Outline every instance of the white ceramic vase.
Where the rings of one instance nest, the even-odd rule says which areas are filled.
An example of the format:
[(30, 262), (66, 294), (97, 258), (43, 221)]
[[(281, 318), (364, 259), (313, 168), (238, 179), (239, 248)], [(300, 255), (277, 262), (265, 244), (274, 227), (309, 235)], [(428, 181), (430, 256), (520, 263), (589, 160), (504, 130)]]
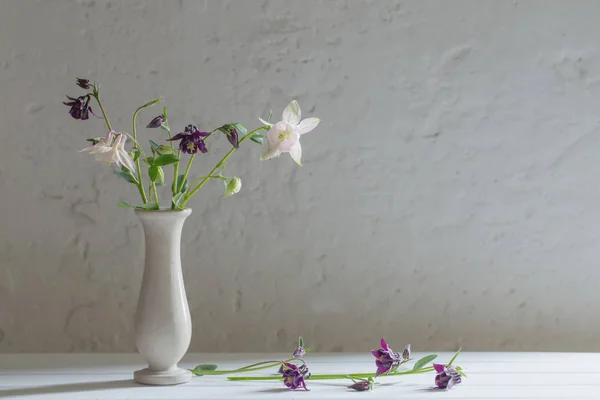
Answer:
[(191, 213), (191, 208), (180, 211), (134, 211), (142, 222), (145, 238), (145, 268), (135, 318), (135, 339), (137, 348), (148, 364), (148, 368), (136, 371), (134, 375), (135, 382), (152, 385), (171, 385), (184, 383), (190, 381), (192, 376), (189, 370), (178, 368), (177, 364), (185, 354), (190, 344), (192, 327), (190, 315), (182, 273), (180, 254), (181, 235), (184, 222)]

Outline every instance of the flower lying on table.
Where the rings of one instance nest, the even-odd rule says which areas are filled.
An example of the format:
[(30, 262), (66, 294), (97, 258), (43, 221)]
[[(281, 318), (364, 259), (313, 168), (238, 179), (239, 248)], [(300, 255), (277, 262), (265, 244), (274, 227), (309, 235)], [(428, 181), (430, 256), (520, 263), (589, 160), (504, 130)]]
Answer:
[[(159, 187), (166, 186), (164, 167), (173, 166), (173, 176), (172, 180), (170, 210), (181, 211), (190, 199), (210, 180), (221, 180), (225, 186), (224, 197), (228, 197), (239, 192), (242, 186), (241, 179), (236, 176), (224, 176), (227, 159), (248, 139), (261, 145), (266, 143), (262, 159), (269, 159), (288, 151), (297, 163), (301, 164), (301, 150), (299, 137), (315, 128), (320, 120), (316, 118), (308, 118), (300, 121), (301, 113), (299, 104), (294, 100), (284, 109), (282, 121), (272, 125), (269, 117), (266, 121), (259, 118), (263, 125), (249, 132), (239, 123), (228, 123), (210, 130), (204, 131), (192, 124), (187, 124), (183, 131), (174, 135), (169, 124), (166, 107), (161, 114), (153, 118), (145, 127), (150, 129), (159, 128), (166, 132), (164, 145), (150, 140), (150, 151), (146, 152), (138, 140), (137, 129), (137, 116), (139, 112), (160, 102), (162, 98), (151, 101), (137, 108), (133, 114), (132, 134), (114, 131), (100, 98), (99, 86), (86, 79), (76, 78), (77, 87), (89, 91), (80, 97), (67, 97), (66, 105), (72, 118), (83, 121), (88, 120), (92, 110), (90, 103), (92, 99), (96, 101), (108, 130), (106, 137), (87, 139), (92, 145), (83, 149), (108, 165), (115, 164), (117, 168), (112, 171), (127, 182), (136, 186), (140, 195), (142, 204), (136, 206), (120, 201), (119, 206), (152, 211), (161, 210), (159, 199)], [(221, 133), (226, 137), (232, 147), (210, 172), (193, 180), (188, 179), (195, 157), (208, 152), (207, 139)], [(179, 165), (183, 158), (188, 156), (187, 165), (183, 174), (179, 174)], [(142, 167), (147, 171), (148, 187), (144, 181)], [(132, 147), (125, 149), (129, 138)]]
[(429, 365), (438, 357), (435, 353), (418, 359), (410, 369), (399, 370), (400, 366), (411, 360), (410, 345), (406, 346), (402, 354), (394, 353), (385, 340), (381, 339), (381, 349), (371, 351), (376, 358), (375, 363), (376, 371), (366, 373), (332, 374), (310, 374), (305, 361), (302, 357), (311, 349), (304, 349), (303, 340), (300, 336), (298, 347), (290, 359), (279, 361), (265, 361), (253, 364), (233, 370), (218, 370), (215, 364), (202, 364), (191, 370), (196, 376), (209, 375), (234, 375), (277, 367), (279, 367), (278, 375), (239, 377), (228, 377), (230, 381), (271, 380), (278, 380), (283, 382), (285, 386), (293, 390), (301, 388), (305, 390), (309, 390), (306, 385), (306, 380), (331, 380), (348, 379), (354, 382), (346, 388), (358, 391), (366, 391), (373, 390), (377, 378), (389, 377), (424, 373), (437, 372), (434, 380), (435, 386), (441, 389), (450, 389), (455, 385), (461, 383), (461, 376), (466, 377), (461, 368), (452, 366), (453, 363), (462, 350), (458, 350), (446, 365), (438, 364)]

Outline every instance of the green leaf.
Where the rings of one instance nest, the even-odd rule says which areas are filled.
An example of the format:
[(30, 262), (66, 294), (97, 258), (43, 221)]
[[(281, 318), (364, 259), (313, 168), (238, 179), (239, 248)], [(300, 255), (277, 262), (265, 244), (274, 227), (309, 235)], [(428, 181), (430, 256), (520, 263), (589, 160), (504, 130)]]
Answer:
[(143, 160), (146, 163), (151, 166), (152, 165), (154, 164), (155, 160), (155, 158), (153, 157), (147, 157), (147, 158)]
[(148, 174), (151, 181), (153, 182), (164, 183), (164, 173), (163, 169), (155, 164), (151, 166), (150, 166), (148, 170)]
[(448, 363), (447, 365), (450, 366), (458, 356), (462, 350), (462, 347), (458, 349), (457, 352), (456, 352)]
[(261, 145), (264, 143), (265, 135), (265, 134), (261, 132), (256, 132), (258, 133), (254, 133), (251, 137), (250, 135), (250, 140)]
[(304, 344), (303, 339), (300, 335), (298, 341), (298, 346), (300, 347), (304, 347)]
[(113, 173), (123, 179), (129, 183), (136, 184), (138, 183), (134, 179), (129, 172), (121, 171), (114, 169), (112, 169)]
[(146, 203), (141, 206), (136, 207), (137, 209), (146, 210), (156, 210), (157, 208), (157, 204), (153, 202), (150, 202)]
[(158, 151), (158, 149), (159, 145), (155, 142), (151, 140), (149, 140), (150, 146), (151, 148), (153, 153), (159, 152)]
[(154, 165), (158, 166), (162, 166), (172, 164), (179, 161), (179, 158), (173, 154), (164, 154), (157, 157), (154, 161)]
[(412, 370), (416, 370), (420, 369), (437, 358), (438, 354), (432, 354), (419, 359), (414, 365)]
[(219, 365), (213, 364), (200, 364), (202, 365), (198, 365), (193, 369), (190, 371), (193, 373), (197, 376), (202, 376), (204, 375), (200, 372), (203, 371), (213, 371), (217, 370), (218, 366)]
[(182, 192), (180, 192), (173, 196), (172, 201), (176, 208), (181, 209), (181, 207), (180, 206), (185, 197), (186, 193)]
[(232, 124), (238, 131), (241, 135), (242, 136), (246, 135), (247, 134), (247, 130), (244, 126), (239, 123), (236, 123)]
[(135, 163), (138, 160), (141, 153), (139, 149), (135, 148), (130, 152), (130, 155), (132, 158)]
[(138, 206), (134, 205), (124, 202), (119, 202), (116, 204), (120, 207), (125, 208), (133, 208), (137, 210), (145, 210), (156, 209), (156, 204), (154, 203), (147, 203), (141, 206)]
[(184, 176), (182, 173), (180, 176), (179, 174), (177, 181), (177, 186), (175, 187), (180, 188), (181, 186), (180, 192), (183, 193), (187, 192), (187, 191), (189, 187), (187, 177), (183, 183), (183, 188), (181, 185)]

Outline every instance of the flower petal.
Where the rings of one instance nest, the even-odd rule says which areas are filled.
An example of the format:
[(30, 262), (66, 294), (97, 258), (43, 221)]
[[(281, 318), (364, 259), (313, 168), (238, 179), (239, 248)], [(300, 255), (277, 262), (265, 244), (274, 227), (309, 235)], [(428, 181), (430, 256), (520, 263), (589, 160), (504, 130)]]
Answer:
[(384, 337), (382, 337), (380, 343), (380, 344), (382, 348), (383, 349), (387, 351), (389, 351), (390, 350), (388, 345), (385, 340)]
[(173, 141), (180, 140), (187, 137), (187, 136), (191, 136), (189, 135), (191, 134), (182, 132), (177, 134), (176, 135), (169, 139), (165, 139), (168, 141)]
[(119, 155), (121, 155), (121, 160), (123, 165), (132, 172), (133, 172), (135, 167), (132, 159), (127, 152), (123, 152)]
[(298, 165), (302, 166), (301, 160), (302, 152), (300, 141), (296, 141), (298, 142), (291, 148), (289, 153), (292, 158)]
[(259, 120), (263, 125), (271, 127), (272, 125), (273, 127), (273, 124), (266, 121), (259, 117)]
[(296, 132), (301, 135), (309, 132), (316, 128), (320, 121), (320, 119), (318, 118), (309, 118), (302, 120), (296, 128)]
[(278, 146), (268, 143), (268, 145), (260, 159), (263, 160), (268, 160), (278, 156), (282, 153), (281, 152), (278, 147)]
[(444, 371), (445, 370), (445, 366), (443, 364), (439, 364), (433, 363), (433, 366), (436, 372), (440, 373)]
[(292, 100), (284, 110), (282, 116), (282, 120), (292, 125), (296, 125), (299, 124), (301, 117), (301, 112), (299, 104), (296, 100)]

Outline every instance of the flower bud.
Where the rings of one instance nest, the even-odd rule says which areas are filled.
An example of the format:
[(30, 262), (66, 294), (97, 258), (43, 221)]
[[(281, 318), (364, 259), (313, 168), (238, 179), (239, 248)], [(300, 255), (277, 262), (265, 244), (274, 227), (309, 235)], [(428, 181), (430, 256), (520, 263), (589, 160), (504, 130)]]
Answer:
[(224, 198), (230, 197), (231, 196), (239, 192), (241, 188), (242, 182), (241, 184), (241, 179), (238, 177), (234, 177), (225, 182), (226, 187), (225, 189)]
[(76, 84), (80, 87), (84, 89), (88, 90), (92, 87), (91, 86), (88, 79), (78, 78), (76, 78)]
[(147, 126), (147, 128), (156, 128), (161, 127), (164, 122), (164, 117), (163, 115), (159, 115), (152, 120), (150, 122)]
[(174, 149), (170, 146), (164, 145), (159, 145), (157, 148), (157, 152), (160, 154), (172, 154), (174, 153)]
[(370, 382), (366, 380), (358, 380), (360, 381), (357, 381), (353, 384), (347, 387), (353, 389), (357, 391), (367, 391), (373, 388)]

